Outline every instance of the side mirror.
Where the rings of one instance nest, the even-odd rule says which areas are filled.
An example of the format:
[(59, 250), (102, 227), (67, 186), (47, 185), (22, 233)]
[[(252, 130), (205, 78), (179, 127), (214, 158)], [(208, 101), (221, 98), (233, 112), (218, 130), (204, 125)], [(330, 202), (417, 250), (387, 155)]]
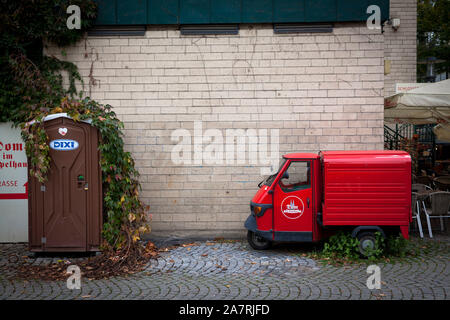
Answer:
[(289, 176), (288, 171), (285, 171), (282, 176), (281, 179), (289, 179)]

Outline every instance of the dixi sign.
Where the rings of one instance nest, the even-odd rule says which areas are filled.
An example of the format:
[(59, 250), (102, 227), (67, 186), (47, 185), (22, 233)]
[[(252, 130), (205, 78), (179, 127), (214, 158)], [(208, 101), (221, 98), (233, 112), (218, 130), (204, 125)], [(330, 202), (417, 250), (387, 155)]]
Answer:
[(59, 139), (57, 140), (52, 140), (50, 143), (50, 148), (61, 151), (67, 151), (74, 150), (78, 148), (79, 144), (77, 141), (68, 139)]

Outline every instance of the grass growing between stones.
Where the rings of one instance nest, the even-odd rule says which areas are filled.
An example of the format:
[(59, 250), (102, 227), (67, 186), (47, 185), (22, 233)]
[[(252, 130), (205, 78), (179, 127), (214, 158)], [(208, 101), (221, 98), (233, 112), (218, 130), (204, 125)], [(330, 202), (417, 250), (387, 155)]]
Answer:
[(214, 237), (214, 242), (221, 243), (233, 243), (242, 242), (242, 240), (240, 239), (226, 239), (222, 237), (216, 237), (215, 239)]

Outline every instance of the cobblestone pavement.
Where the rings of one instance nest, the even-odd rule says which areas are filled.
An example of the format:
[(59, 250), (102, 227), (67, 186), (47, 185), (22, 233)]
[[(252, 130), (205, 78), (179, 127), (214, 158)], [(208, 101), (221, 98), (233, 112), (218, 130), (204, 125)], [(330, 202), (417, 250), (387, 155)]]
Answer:
[[(162, 252), (159, 258), (151, 261), (144, 271), (125, 277), (118, 277), (107, 280), (94, 280), (82, 279), (82, 290), (68, 290), (65, 281), (34, 281), (12, 280), (10, 274), (3, 269), (7, 263), (14, 263), (12, 256), (29, 254), (24, 244), (0, 244), (0, 299), (193, 299), (197, 300), (206, 299), (382, 299), (450, 299), (450, 270), (449, 249), (450, 237), (445, 237), (441, 245), (417, 256), (407, 258), (394, 262), (378, 264), (381, 269), (381, 290), (369, 290), (366, 285), (368, 276), (367, 264), (340, 266), (325, 265), (297, 253), (305, 247), (280, 245), (268, 251), (256, 251), (250, 248), (246, 241), (228, 242), (196, 242), (195, 245), (181, 246), (166, 252)], [(41, 257), (34, 260), (34, 264), (44, 264), (61, 258)], [(77, 260), (69, 258), (73, 262)]]

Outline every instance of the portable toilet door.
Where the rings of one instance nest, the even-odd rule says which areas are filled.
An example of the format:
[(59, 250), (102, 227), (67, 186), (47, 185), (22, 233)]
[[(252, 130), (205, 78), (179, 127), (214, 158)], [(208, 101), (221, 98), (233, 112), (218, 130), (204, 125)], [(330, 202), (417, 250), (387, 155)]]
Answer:
[(41, 183), (29, 174), (29, 247), (30, 251), (77, 252), (98, 251), (101, 241), (102, 213), (102, 188), (101, 171), (99, 163), (100, 156), (98, 148), (99, 134), (96, 128), (87, 123), (81, 122), (76, 122), (63, 114), (56, 118), (53, 114), (50, 120), (45, 121), (44, 128), (49, 138), (50, 154), (51, 162), (47, 182)]

